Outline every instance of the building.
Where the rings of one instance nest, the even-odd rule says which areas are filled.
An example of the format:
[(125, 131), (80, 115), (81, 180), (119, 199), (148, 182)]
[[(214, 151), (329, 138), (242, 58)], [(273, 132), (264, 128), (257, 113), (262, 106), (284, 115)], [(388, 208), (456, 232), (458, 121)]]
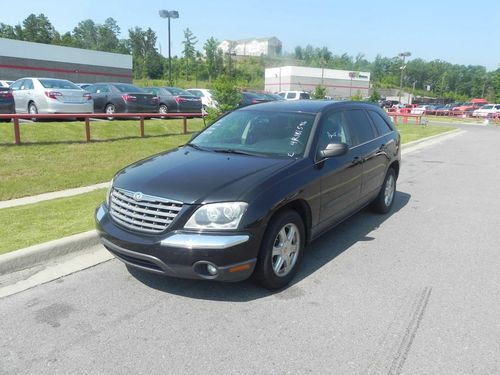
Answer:
[(312, 92), (318, 86), (326, 87), (327, 95), (335, 99), (345, 99), (358, 94), (364, 98), (369, 96), (370, 84), (370, 72), (364, 72), (328, 69), (322, 68), (314, 68), (295, 66), (282, 66), (284, 67), (269, 68), (265, 70), (265, 90), (269, 92), (276, 92), (294, 90), (298, 90)]
[(218, 48), (222, 49), (223, 53), (231, 53), (240, 56), (266, 56), (273, 57), (281, 55), (282, 49), (282, 42), (275, 37), (270, 37), (268, 38), (255, 38), (231, 41), (229, 40), (225, 40), (219, 44)]
[(131, 83), (133, 78), (132, 69), (132, 56), (128, 55), (81, 49), (0, 38), (0, 79), (13, 80), (29, 76), (67, 79), (76, 83), (91, 83), (103, 81), (109, 81)]

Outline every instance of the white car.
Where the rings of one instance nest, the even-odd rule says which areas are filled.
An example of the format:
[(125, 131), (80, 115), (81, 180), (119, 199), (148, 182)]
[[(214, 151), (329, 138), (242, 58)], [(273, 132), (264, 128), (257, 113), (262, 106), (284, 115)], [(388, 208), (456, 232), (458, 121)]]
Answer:
[(202, 108), (205, 112), (207, 108), (216, 108), (218, 105), (217, 101), (213, 98), (213, 95), (211, 90), (200, 88), (193, 88), (185, 90), (201, 99), (202, 103)]
[(13, 82), (14, 81), (6, 80), (0, 80), (0, 87), (9, 87)]
[(426, 112), (429, 106), (430, 105), (418, 105), (418, 106), (412, 109), (411, 110), (411, 114), (422, 115), (424, 115)]
[(68, 113), (93, 113), (93, 100), (89, 93), (67, 80), (51, 78), (40, 78), (26, 77), (16, 81), (10, 86), (15, 100), (16, 113), (27, 113), (32, 114), (43, 113), (47, 114)]
[(472, 116), (475, 117), (491, 117), (496, 115), (500, 115), (500, 104), (486, 104), (488, 105), (484, 105), (478, 109), (473, 111)]
[(286, 100), (296, 100), (311, 99), (310, 94), (306, 92), (302, 91), (284, 91), (277, 94)]

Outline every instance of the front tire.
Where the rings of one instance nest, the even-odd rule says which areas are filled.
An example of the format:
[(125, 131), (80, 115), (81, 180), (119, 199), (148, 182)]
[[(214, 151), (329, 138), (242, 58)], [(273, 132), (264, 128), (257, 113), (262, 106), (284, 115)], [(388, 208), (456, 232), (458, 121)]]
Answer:
[(279, 289), (289, 284), (297, 272), (302, 260), (305, 244), (305, 230), (303, 220), (296, 211), (286, 209), (277, 214), (269, 223), (261, 245), (261, 248), (254, 276), (255, 280), (267, 289)]
[(374, 200), (371, 205), (372, 210), (377, 213), (384, 214), (388, 213), (391, 209), (394, 202), (394, 198), (396, 193), (396, 174), (393, 168), (390, 168), (387, 173), (378, 196)]
[[(36, 104), (33, 102), (31, 102), (28, 107), (28, 110), (29, 114), (35, 115), (38, 114), (38, 110)], [(30, 119), (34, 122), (35, 122), (39, 119), (35, 118)]]

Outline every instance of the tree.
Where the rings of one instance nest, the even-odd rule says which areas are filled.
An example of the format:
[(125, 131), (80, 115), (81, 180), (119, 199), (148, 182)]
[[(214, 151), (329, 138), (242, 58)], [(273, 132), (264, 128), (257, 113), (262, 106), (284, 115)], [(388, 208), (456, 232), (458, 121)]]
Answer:
[(98, 33), (96, 25), (94, 21), (90, 19), (79, 22), (77, 26), (73, 29), (73, 33), (72, 33), (75, 45), (75, 47), (90, 49), (96, 49), (97, 47)]
[(315, 99), (325, 99), (327, 91), (326, 88), (319, 85), (315, 87), (315, 89), (311, 94), (312, 98)]
[(197, 39), (189, 28), (188, 28), (183, 31), (184, 35), (184, 39), (182, 43), (184, 46), (183, 52), (183, 56), (185, 61), (185, 66), (186, 80), (190, 79), (189, 78), (189, 67), (194, 61), (196, 53), (195, 46), (198, 41)]
[(218, 47), (219, 43), (217, 39), (211, 37), (205, 42), (204, 47), (208, 73), (208, 78), (210, 83), (213, 78), (217, 78), (218, 75), (222, 72), (223, 66), (223, 54), (222, 50)]
[(58, 33), (50, 22), (48, 18), (42, 13), (37, 16), (35, 14), (31, 14), (23, 21), (22, 32), (22, 36), (23, 40), (34, 42), (41, 43), (51, 44), (54, 39), (58, 38)]
[(2, 38), (15, 39), (20, 39), (23, 37), (22, 36), (17, 34), (15, 28), (10, 25), (4, 24), (5, 23), (0, 23), (0, 37)]
[(218, 108), (214, 110), (209, 109), (208, 114), (209, 123), (222, 114), (226, 112), (231, 111), (238, 107), (240, 101), (242, 96), (238, 83), (231, 79), (225, 75), (221, 75), (214, 81), (212, 89), (213, 89), (213, 95), (218, 104)]
[(104, 24), (100, 25), (97, 25), (96, 30), (97, 37), (96, 40), (96, 49), (102, 51), (116, 52), (120, 50), (120, 42), (118, 37), (120, 33), (120, 29), (116, 22), (113, 18), (107, 18)]

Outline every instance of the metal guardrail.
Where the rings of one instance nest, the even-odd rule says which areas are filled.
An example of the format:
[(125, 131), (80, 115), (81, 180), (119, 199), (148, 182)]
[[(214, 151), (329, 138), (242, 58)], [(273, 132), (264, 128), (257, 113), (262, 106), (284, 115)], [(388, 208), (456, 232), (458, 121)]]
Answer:
[(106, 114), (87, 113), (83, 114), (72, 113), (70, 114), (0, 114), (0, 119), (12, 119), (15, 141), (16, 146), (21, 144), (21, 136), (19, 120), (22, 119), (66, 119), (70, 118), (83, 119), (85, 126), (85, 138), (87, 142), (91, 142), (91, 132), (90, 119), (93, 118), (97, 119), (101, 118), (106, 119), (121, 119), (138, 118), (140, 122), (140, 136), (145, 138), (145, 126), (144, 122), (145, 118), (177, 118), (181, 117), (183, 120), (183, 134), (188, 134), (188, 129), (187, 118), (203, 118), (204, 114), (192, 113), (169, 113), (165, 114), (155, 113), (117, 113), (112, 115)]

